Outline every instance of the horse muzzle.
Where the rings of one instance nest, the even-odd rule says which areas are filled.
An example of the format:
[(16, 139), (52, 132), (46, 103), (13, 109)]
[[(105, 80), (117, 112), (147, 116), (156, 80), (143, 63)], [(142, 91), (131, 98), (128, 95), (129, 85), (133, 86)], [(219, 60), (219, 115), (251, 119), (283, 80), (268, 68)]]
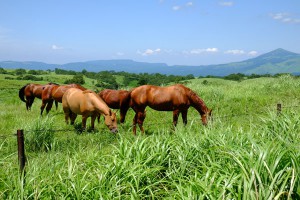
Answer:
[(118, 133), (118, 129), (116, 128), (112, 128), (114, 129), (110, 129), (111, 133)]

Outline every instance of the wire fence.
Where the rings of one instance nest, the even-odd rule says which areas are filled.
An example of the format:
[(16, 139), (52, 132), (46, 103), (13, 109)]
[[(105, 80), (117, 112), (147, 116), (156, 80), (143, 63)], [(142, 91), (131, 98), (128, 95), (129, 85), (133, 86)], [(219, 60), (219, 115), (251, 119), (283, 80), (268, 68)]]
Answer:
[[(228, 119), (226, 120), (236, 117), (242, 117), (255, 115), (253, 113), (247, 111), (246, 113), (233, 114), (223, 115), (218, 116), (213, 114), (213, 120), (218, 119)], [(282, 106), (282, 104), (278, 103), (276, 106), (272, 105), (265, 106), (260, 108), (260, 110), (265, 110), (269, 109), (273, 107), (274, 108), (275, 107), (278, 114), (282, 112), (282, 109), (297, 108), (299, 108), (300, 106), (300, 105), (292, 105)], [(79, 129), (73, 129), (57, 127), (54, 127), (49, 131), (54, 132), (70, 132), (79, 131)], [(164, 124), (168, 123), (169, 120), (164, 120), (160, 119), (160, 122), (151, 123), (144, 124), (144, 126), (148, 126)], [(18, 134), (14, 133), (10, 133), (8, 134), (0, 134), (0, 139), (4, 140), (5, 139), (12, 137), (14, 137)], [(28, 133), (35, 131), (33, 132), (44, 132), (45, 130), (28, 129), (26, 130), (25, 128), (25, 134)], [(255, 114), (256, 115), (265, 113), (265, 111), (257, 111), (259, 112), (255, 112)], [(195, 117), (190, 119), (191, 120), (196, 120), (196, 122), (199, 118), (198, 117)], [(134, 126), (132, 125), (128, 127), (132, 128)], [(160, 111), (155, 111), (158, 112)]]

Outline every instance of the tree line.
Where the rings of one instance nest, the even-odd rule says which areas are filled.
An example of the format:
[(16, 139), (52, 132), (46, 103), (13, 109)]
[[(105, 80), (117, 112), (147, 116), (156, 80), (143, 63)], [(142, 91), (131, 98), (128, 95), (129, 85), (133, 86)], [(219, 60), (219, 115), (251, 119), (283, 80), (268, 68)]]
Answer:
[[(191, 74), (185, 76), (171, 75), (166, 75), (158, 73), (148, 74), (150, 73), (139, 73), (139, 74), (124, 72), (107, 71), (93, 72), (89, 72), (84, 69), (80, 72), (72, 70), (67, 70), (56, 68), (53, 70), (27, 70), (19, 68), (9, 72), (0, 66), (0, 74), (7, 74), (16, 75), (18, 80), (28, 80), (39, 81), (43, 80), (43, 76), (37, 76), (51, 73), (52, 72), (59, 75), (73, 75), (73, 78), (67, 80), (63, 83), (67, 84), (72, 83), (84, 84), (85, 82), (84, 77), (90, 78), (95, 80), (95, 86), (103, 88), (117, 89), (123, 87), (129, 86), (130, 87), (136, 87), (142, 85), (148, 84), (155, 85), (164, 85), (171, 82), (176, 83), (189, 80), (196, 78), (222, 78), (227, 80), (242, 81), (246, 79), (250, 79), (264, 77), (277, 77), (283, 74), (273, 74), (275, 75), (267, 74), (260, 75), (258, 74), (251, 74), (249, 75), (241, 73), (230, 74), (226, 76), (222, 77), (216, 76), (203, 76), (195, 77)], [(13, 79), (8, 77), (4, 77), (8, 79)]]

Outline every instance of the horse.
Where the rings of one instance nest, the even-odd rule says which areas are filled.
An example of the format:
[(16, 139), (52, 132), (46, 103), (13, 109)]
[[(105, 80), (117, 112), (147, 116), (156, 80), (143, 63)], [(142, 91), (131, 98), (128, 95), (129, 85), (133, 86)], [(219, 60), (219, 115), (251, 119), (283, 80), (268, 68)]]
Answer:
[(98, 94), (110, 108), (115, 109), (120, 109), (120, 122), (123, 123), (124, 123), (126, 114), (129, 108), (130, 95), (129, 94), (130, 92), (126, 90), (119, 90), (105, 89), (101, 91)]
[[(37, 98), (41, 99), (42, 97), (42, 92), (44, 87), (48, 85), (52, 85), (54, 83), (49, 83), (45, 85), (39, 84), (30, 83), (25, 85), (19, 90), (19, 97), (22, 101), (26, 103), (26, 109), (30, 111), (35, 98)], [(55, 102), (57, 109), (58, 104), (59, 103)], [(25, 97), (27, 98), (24, 98)]]
[(73, 125), (77, 115), (82, 115), (82, 125), (83, 131), (86, 127), (86, 121), (89, 116), (91, 116), (91, 128), (94, 129), (94, 122), (97, 116), (103, 114), (105, 118), (105, 124), (113, 134), (117, 132), (117, 122), (116, 113), (112, 112), (106, 103), (94, 92), (90, 90), (85, 90), (83, 91), (77, 88), (71, 88), (65, 92), (62, 98), (62, 105), (65, 116), (65, 120), (68, 125), (69, 121), (69, 117)]
[(55, 84), (50, 84), (52, 85), (46, 85), (43, 89), (41, 98), (42, 100), (41, 110), (41, 114), (42, 116), (45, 106), (46, 108), (46, 110), (47, 114), (48, 114), (52, 107), (54, 101), (61, 103), (62, 103), (62, 97), (63, 95), (68, 89), (73, 88), (77, 88), (83, 91), (87, 89), (86, 88), (78, 84), (59, 85)]
[(136, 136), (136, 124), (138, 123), (140, 129), (143, 134), (144, 132), (143, 123), (145, 116), (145, 108), (148, 106), (154, 110), (163, 111), (173, 111), (173, 127), (176, 127), (179, 115), (181, 113), (184, 125), (188, 124), (187, 123), (187, 113), (190, 106), (194, 107), (200, 114), (203, 125), (207, 125), (208, 119), (211, 115), (212, 110), (207, 107), (202, 99), (193, 91), (189, 88), (181, 84), (177, 84), (169, 86), (163, 87), (151, 85), (143, 85), (135, 88), (130, 91), (130, 105), (136, 113), (133, 120), (133, 132)]

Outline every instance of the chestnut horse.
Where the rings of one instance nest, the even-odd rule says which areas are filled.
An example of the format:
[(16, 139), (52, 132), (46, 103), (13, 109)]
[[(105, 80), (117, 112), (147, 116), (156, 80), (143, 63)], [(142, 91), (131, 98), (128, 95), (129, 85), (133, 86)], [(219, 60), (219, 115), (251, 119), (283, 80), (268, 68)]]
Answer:
[[(19, 97), (22, 101), (26, 103), (26, 109), (30, 111), (35, 98), (37, 98), (41, 99), (42, 97), (42, 92), (44, 87), (48, 85), (52, 85), (54, 83), (49, 83), (45, 85), (40, 84), (36, 84), (30, 83), (31, 84), (27, 84), (20, 89), (19, 92)], [(57, 108), (57, 104), (59, 103), (55, 102)], [(24, 98), (25, 97), (27, 98)]]
[(129, 108), (129, 104), (130, 98), (129, 94), (130, 92), (126, 90), (119, 90), (105, 89), (98, 93), (98, 94), (110, 108), (115, 109), (120, 109), (120, 122), (123, 123), (124, 123), (126, 114)]
[(144, 117), (144, 111), (147, 106), (155, 110), (162, 111), (173, 111), (173, 123), (174, 127), (177, 125), (178, 117), (181, 112), (183, 122), (186, 126), (187, 122), (187, 113), (190, 106), (194, 107), (200, 114), (203, 125), (206, 125), (208, 121), (208, 118), (211, 114), (211, 109), (208, 109), (203, 100), (193, 91), (185, 86), (181, 84), (171, 85), (173, 86), (162, 87), (150, 85), (146, 85), (140, 86), (131, 90), (130, 95), (130, 105), (136, 113), (133, 122), (133, 133), (136, 134), (136, 124), (138, 123), (140, 130), (144, 133), (143, 125)]
[(109, 128), (111, 132), (116, 133), (117, 131), (117, 122), (116, 113), (112, 112), (105, 102), (94, 92), (90, 90), (83, 91), (79, 89), (75, 88), (71, 88), (64, 93), (62, 100), (62, 104), (65, 115), (65, 120), (68, 125), (69, 121), (69, 117), (73, 125), (77, 115), (82, 115), (82, 128), (85, 129), (86, 127), (86, 121), (89, 116), (91, 116), (91, 128), (94, 129), (94, 122), (97, 116), (103, 114), (105, 118), (105, 125)]
[[(77, 88), (83, 91), (87, 89), (78, 84), (59, 85), (53, 84), (51, 85), (47, 85), (43, 88), (42, 95), (41, 116), (43, 112), (45, 107), (46, 107), (46, 111), (48, 114), (51, 109), (54, 101), (61, 103), (62, 103), (62, 97), (63, 95), (68, 89), (73, 88)], [(46, 106), (47, 104), (47, 108)]]

